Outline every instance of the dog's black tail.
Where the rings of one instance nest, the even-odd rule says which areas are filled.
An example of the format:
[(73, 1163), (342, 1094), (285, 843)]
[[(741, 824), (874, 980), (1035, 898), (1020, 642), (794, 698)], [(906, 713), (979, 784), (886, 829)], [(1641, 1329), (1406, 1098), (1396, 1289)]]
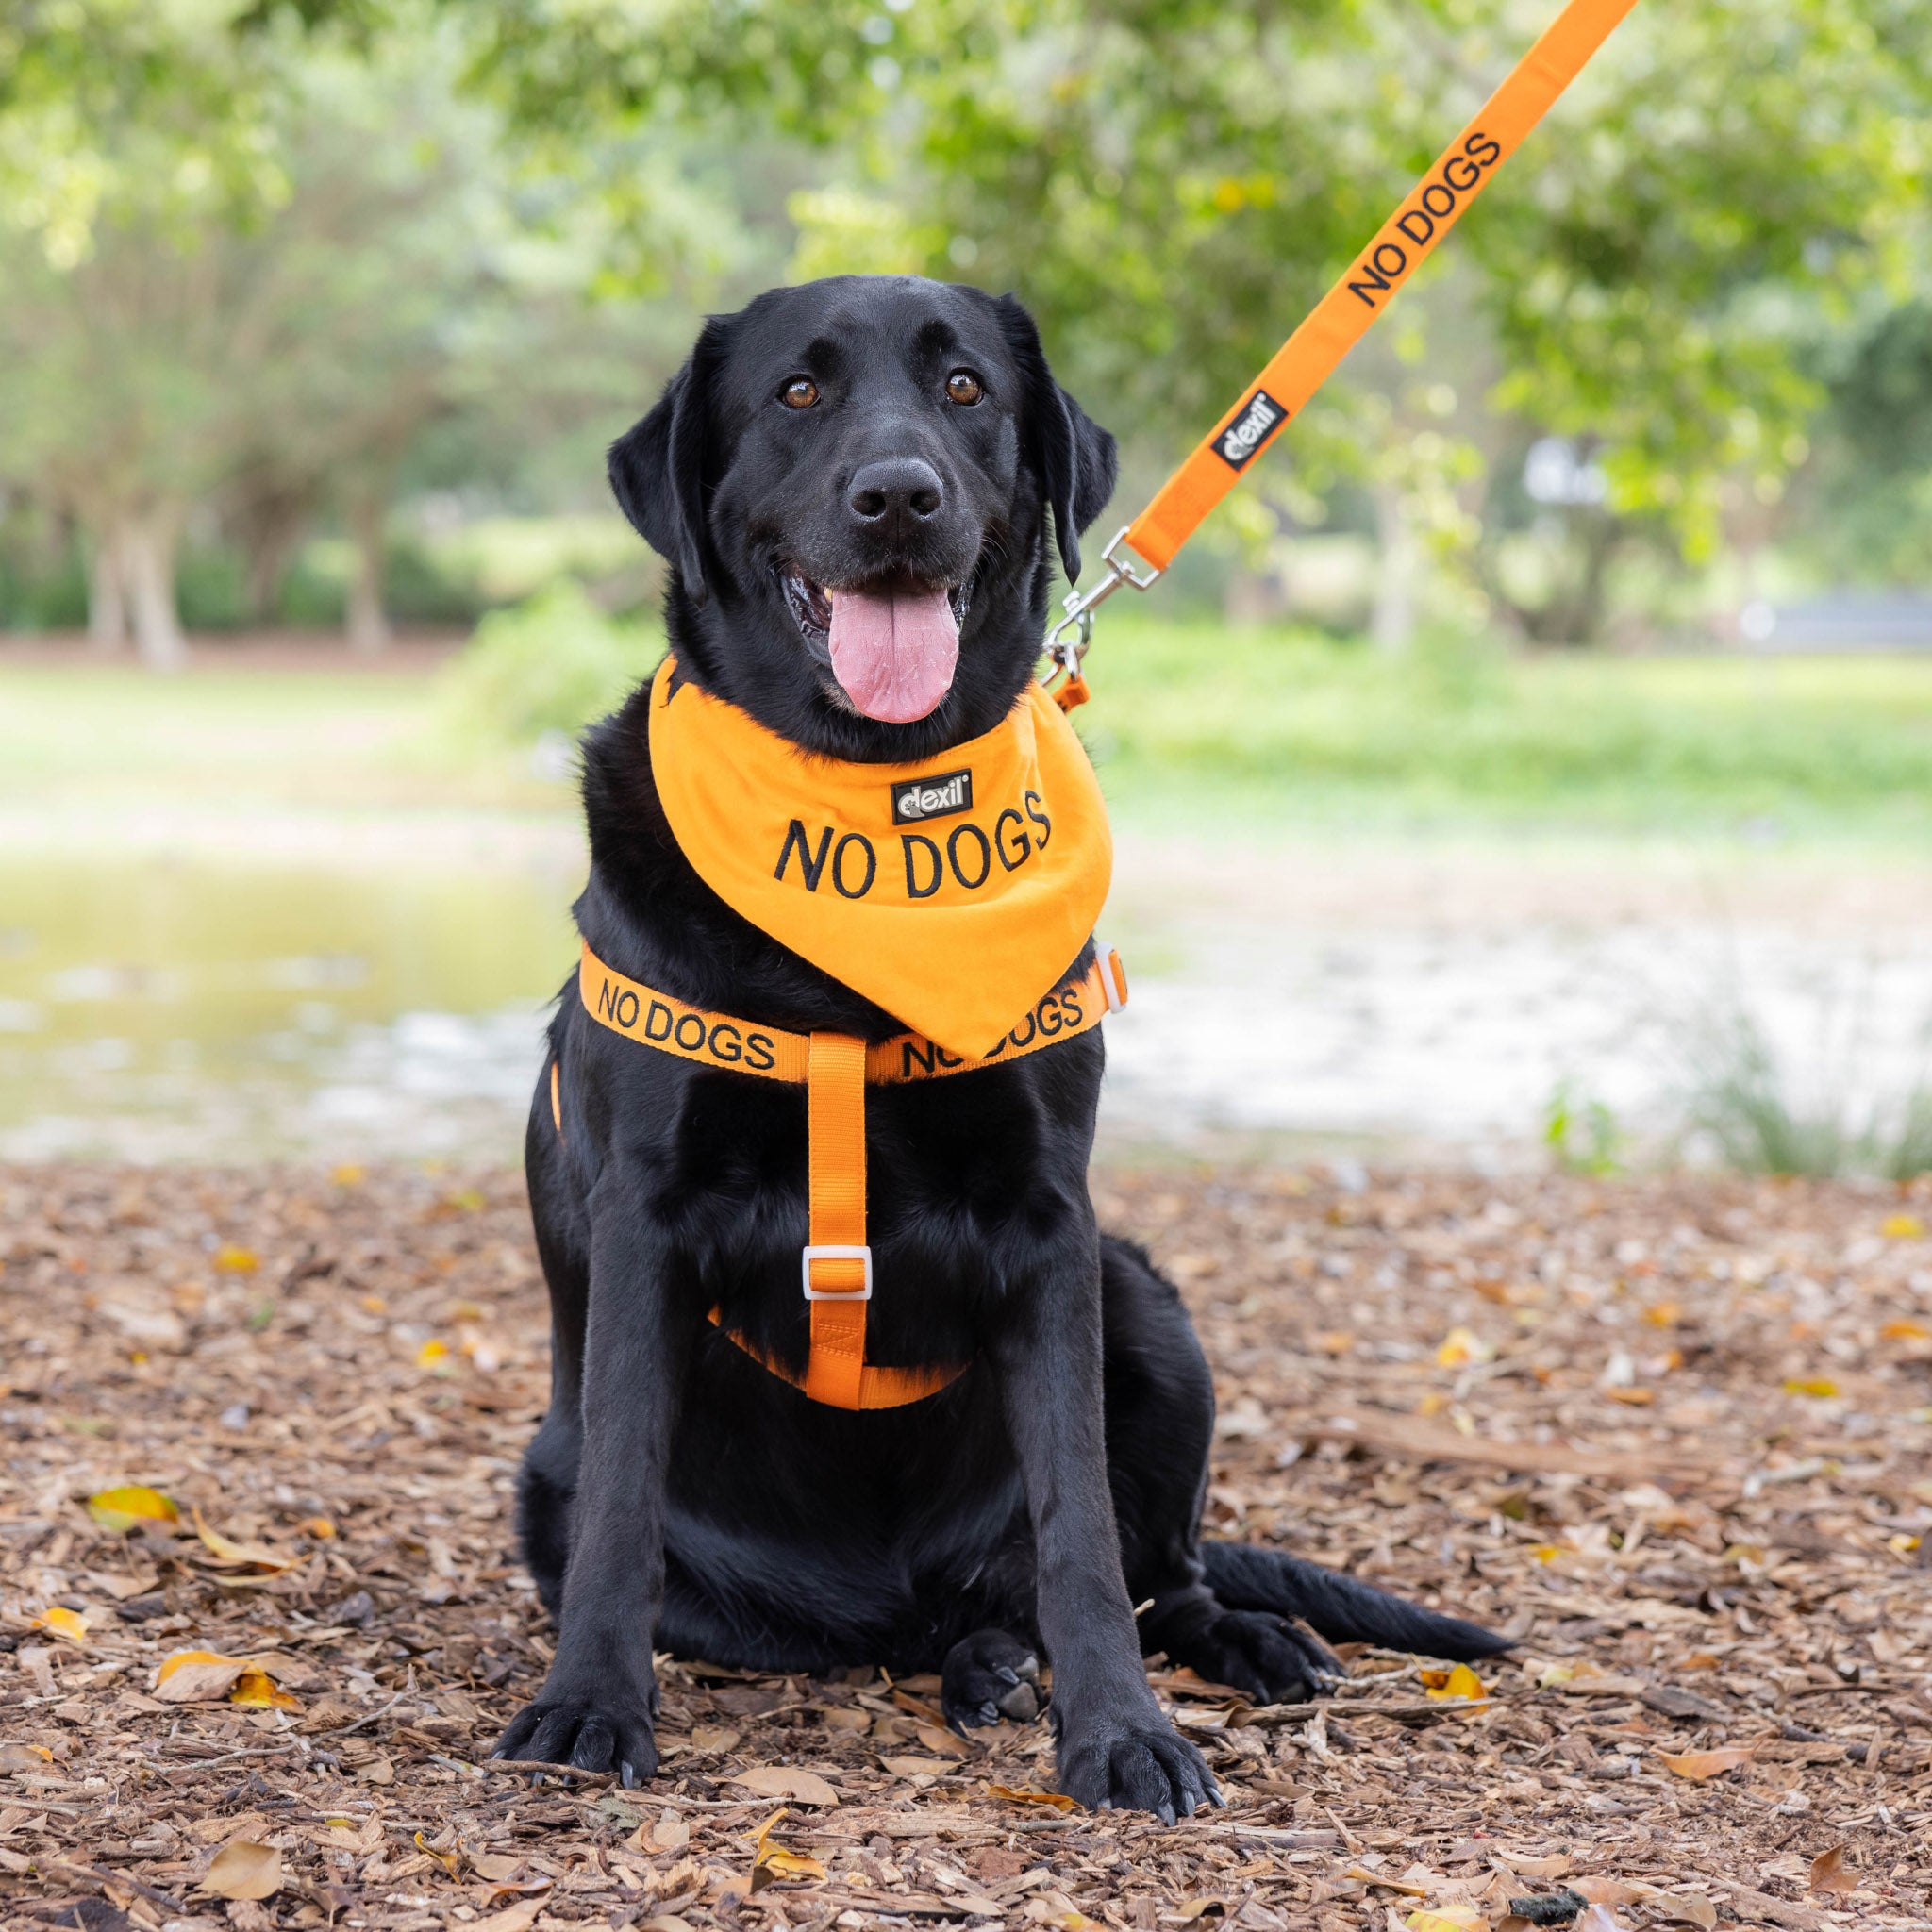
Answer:
[(1345, 1574), (1275, 1550), (1222, 1541), (1205, 1541), (1199, 1546), (1208, 1587), (1227, 1607), (1266, 1611), (1301, 1619), (1330, 1642), (1360, 1642), (1457, 1661), (1472, 1661), (1509, 1649), (1511, 1641), (1465, 1620), (1434, 1612), (1367, 1585)]

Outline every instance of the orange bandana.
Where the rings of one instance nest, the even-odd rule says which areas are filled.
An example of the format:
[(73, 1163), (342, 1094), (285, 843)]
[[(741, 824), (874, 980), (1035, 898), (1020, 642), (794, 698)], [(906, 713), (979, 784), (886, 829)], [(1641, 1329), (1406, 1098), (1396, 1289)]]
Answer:
[(999, 727), (920, 764), (850, 764), (804, 752), (688, 681), (672, 693), (675, 660), (667, 658), (653, 681), (649, 729), (653, 772), (674, 836), (703, 881), (750, 923), (951, 1053), (985, 1055), (1054, 988), (1091, 936), (1110, 883), (1111, 841), (1098, 783), (1066, 716), (1035, 682)]

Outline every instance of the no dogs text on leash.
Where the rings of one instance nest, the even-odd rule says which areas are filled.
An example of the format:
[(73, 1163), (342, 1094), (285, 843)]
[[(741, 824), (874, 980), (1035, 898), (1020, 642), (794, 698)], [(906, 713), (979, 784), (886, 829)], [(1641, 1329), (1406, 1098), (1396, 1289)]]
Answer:
[(1045, 647), (1056, 666), (1049, 678), (1066, 675), (1055, 697), (1069, 710), (1090, 695), (1080, 672), (1096, 608), (1124, 585), (1143, 591), (1157, 580), (1211, 509), (1234, 488), (1248, 465), (1300, 411), (1634, 6), (1637, 0), (1572, 0), (1208, 436), (1203, 439), (1136, 519), (1114, 536), (1102, 555), (1107, 573), (1090, 591), (1070, 592)]

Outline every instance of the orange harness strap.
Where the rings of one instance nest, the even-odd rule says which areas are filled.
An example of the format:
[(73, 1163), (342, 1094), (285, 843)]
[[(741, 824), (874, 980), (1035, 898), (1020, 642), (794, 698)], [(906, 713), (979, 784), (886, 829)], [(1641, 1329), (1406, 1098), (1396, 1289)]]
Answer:
[[(908, 1032), (870, 1045), (857, 1037), (830, 1032), (791, 1033), (688, 1005), (615, 973), (584, 945), (578, 987), (585, 1008), (600, 1024), (662, 1052), (726, 1071), (808, 1086), (808, 1242), (802, 1254), (802, 1286), (811, 1311), (807, 1370), (798, 1376), (727, 1328), (728, 1339), (813, 1400), (850, 1410), (898, 1407), (932, 1394), (964, 1373), (965, 1363), (915, 1368), (871, 1365), (865, 1361), (866, 1310), (874, 1287), (866, 1217), (865, 1087), (941, 1077), (1002, 1063), (1091, 1030), (1127, 1001), (1125, 975), (1116, 952), (1100, 947), (1087, 974), (1047, 993), (991, 1055), (974, 1058), (947, 1054), (925, 1037)], [(553, 1115), (561, 1137), (560, 1071), (553, 1060), (549, 1083)]]

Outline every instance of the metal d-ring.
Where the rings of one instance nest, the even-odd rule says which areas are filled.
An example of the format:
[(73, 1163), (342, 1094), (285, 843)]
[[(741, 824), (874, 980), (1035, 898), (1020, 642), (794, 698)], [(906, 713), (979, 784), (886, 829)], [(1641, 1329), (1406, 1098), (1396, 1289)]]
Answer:
[(1092, 636), (1093, 611), (1124, 585), (1144, 592), (1163, 574), (1159, 567), (1149, 567), (1137, 573), (1131, 561), (1118, 554), (1132, 525), (1125, 525), (1117, 531), (1100, 555), (1107, 572), (1088, 591), (1071, 591), (1061, 603), (1065, 614), (1049, 634), (1044, 648), (1056, 667), (1045, 681), (1050, 687), (1060, 675), (1076, 678)]

